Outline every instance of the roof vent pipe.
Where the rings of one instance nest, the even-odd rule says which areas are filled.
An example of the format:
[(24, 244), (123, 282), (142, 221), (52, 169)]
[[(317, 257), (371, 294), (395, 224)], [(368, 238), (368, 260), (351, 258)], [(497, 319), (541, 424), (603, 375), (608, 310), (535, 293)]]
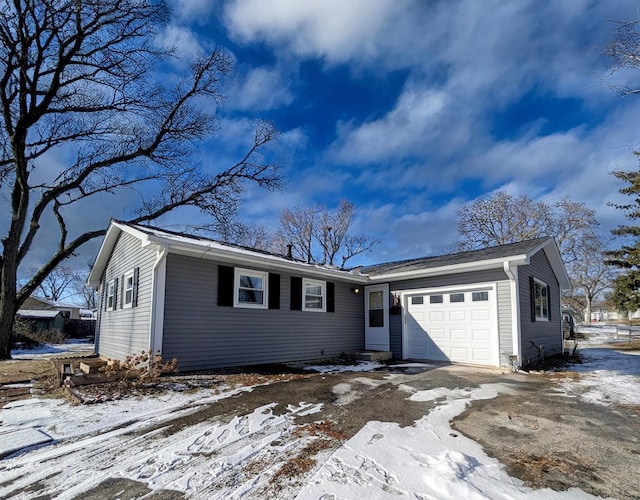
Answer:
[(293, 245), (294, 244), (287, 244), (287, 258), (289, 259), (293, 259), (292, 251)]

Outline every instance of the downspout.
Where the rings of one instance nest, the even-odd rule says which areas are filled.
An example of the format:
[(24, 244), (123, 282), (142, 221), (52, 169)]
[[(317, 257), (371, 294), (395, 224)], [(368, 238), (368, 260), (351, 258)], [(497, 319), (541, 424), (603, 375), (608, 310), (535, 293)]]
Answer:
[(512, 336), (513, 350), (512, 355), (515, 356), (515, 363), (511, 362), (511, 368), (514, 369), (517, 367), (521, 366), (521, 329), (520, 306), (518, 270), (517, 266), (512, 267), (509, 261), (503, 261), (503, 268), (510, 282), (511, 307), (512, 319)]
[(152, 279), (152, 298), (150, 310), (151, 311), (150, 324), (149, 348), (153, 355), (157, 354), (162, 351), (165, 294), (166, 272), (166, 259), (168, 251), (168, 244), (163, 244), (157, 251), (156, 260), (153, 266)]

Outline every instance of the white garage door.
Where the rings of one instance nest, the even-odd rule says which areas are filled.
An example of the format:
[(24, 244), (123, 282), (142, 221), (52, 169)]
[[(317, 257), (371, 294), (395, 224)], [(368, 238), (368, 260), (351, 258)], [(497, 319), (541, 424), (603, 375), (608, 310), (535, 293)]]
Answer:
[(487, 365), (498, 365), (497, 317), (495, 291), (491, 288), (476, 288), (433, 293), (426, 291), (406, 296), (407, 353), (406, 358), (448, 361)]

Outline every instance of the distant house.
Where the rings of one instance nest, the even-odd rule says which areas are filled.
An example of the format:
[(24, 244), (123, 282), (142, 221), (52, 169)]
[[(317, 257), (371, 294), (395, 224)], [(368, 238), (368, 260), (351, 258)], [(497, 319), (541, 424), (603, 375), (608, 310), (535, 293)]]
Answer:
[(22, 309), (29, 310), (51, 310), (60, 311), (65, 319), (81, 319), (81, 307), (77, 305), (58, 301), (51, 301), (35, 296), (31, 296), (26, 299), (22, 306)]
[(96, 351), (103, 356), (120, 359), (143, 350), (160, 351), (165, 359), (177, 358), (181, 370), (188, 370), (311, 359), (336, 356), (346, 351), (367, 350), (390, 351), (395, 359), (447, 361), (499, 367), (525, 364), (542, 355), (559, 354), (563, 348), (562, 320), (559, 295), (571, 286), (553, 238), (546, 238), (470, 252), (394, 262), (347, 271), (197, 237), (144, 226), (111, 221), (87, 283), (98, 290), (99, 298)]
[(17, 312), (16, 317), (19, 321), (29, 323), (32, 332), (55, 331), (61, 332), (64, 327), (64, 319), (63, 315), (60, 311), (52, 310), (34, 310), (22, 309)]

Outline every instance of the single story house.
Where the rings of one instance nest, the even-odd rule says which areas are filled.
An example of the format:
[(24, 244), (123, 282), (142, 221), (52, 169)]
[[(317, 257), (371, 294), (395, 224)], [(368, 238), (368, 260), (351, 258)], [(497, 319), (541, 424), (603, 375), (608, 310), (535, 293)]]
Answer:
[(50, 301), (46, 299), (35, 296), (30, 296), (25, 301), (22, 306), (23, 309), (28, 310), (47, 310), (60, 311), (64, 319), (81, 319), (81, 314), (82, 308), (78, 305), (57, 301)]
[(368, 350), (389, 351), (398, 359), (447, 361), (500, 367), (526, 364), (540, 356), (563, 352), (560, 294), (571, 286), (554, 239), (545, 238), (468, 252), (375, 265), (349, 271), (303, 262), (282, 256), (146, 226), (111, 221), (87, 282), (100, 293), (95, 349), (102, 356), (118, 359), (146, 350), (161, 353), (164, 359), (177, 358), (180, 370), (189, 370), (334, 357), (348, 351)]

